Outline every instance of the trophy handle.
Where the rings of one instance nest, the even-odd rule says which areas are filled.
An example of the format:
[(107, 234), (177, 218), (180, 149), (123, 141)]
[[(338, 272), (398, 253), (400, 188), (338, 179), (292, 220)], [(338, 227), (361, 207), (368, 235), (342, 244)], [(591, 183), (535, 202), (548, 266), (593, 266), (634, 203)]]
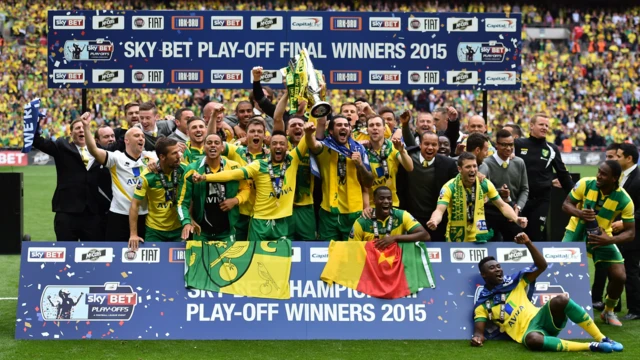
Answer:
[(315, 118), (320, 118), (328, 115), (332, 110), (331, 105), (327, 102), (323, 101), (320, 97), (321, 88), (315, 69), (305, 48), (300, 51), (300, 55), (304, 58), (307, 74), (307, 91), (314, 103), (311, 109), (311, 115)]

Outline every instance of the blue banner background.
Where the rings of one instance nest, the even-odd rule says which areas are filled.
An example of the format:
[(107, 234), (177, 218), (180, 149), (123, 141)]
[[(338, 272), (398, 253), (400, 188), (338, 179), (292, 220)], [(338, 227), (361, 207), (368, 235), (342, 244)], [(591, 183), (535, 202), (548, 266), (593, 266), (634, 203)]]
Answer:
[[(478, 273), (476, 262), (486, 255), (495, 256), (501, 262), (506, 274), (515, 273), (529, 264), (530, 255), (523, 246), (512, 244), (471, 244), (429, 243), (429, 251), (436, 279), (436, 288), (423, 290), (413, 297), (391, 300), (370, 298), (341, 286), (329, 287), (318, 279), (326, 263), (328, 242), (295, 242), (290, 284), (292, 297), (289, 301), (238, 297), (184, 289), (182, 243), (163, 243), (145, 244), (144, 250), (132, 260), (126, 260), (126, 243), (24, 243), (22, 249), (20, 279), (16, 326), (16, 339), (139, 339), (149, 340), (170, 339), (418, 339), (469, 339), (473, 330), (472, 313), (475, 293), (482, 280)], [(539, 277), (533, 299), (538, 307), (552, 297), (565, 291), (591, 315), (590, 283), (584, 243), (537, 243), (549, 263), (549, 269)], [(63, 289), (68, 290), (72, 304), (83, 291), (82, 296), (73, 309), (68, 320), (55, 321), (56, 309), (49, 301), (59, 305), (61, 299), (55, 295)], [(330, 308), (334, 318), (312, 319), (312, 311), (307, 311), (298, 319), (288, 315), (292, 308), (305, 308)], [(588, 334), (570, 321), (560, 335), (564, 338), (586, 338)], [(130, 295), (130, 289), (137, 294), (137, 298)], [(100, 305), (100, 296), (107, 297)]]
[[(485, 13), (374, 13), (355, 12), (127, 11), (48, 11), (49, 76), (48, 87), (53, 88), (73, 87), (82, 88), (251, 88), (251, 67), (262, 66), (266, 71), (262, 83), (281, 88), (282, 76), (278, 73), (299, 50), (290, 43), (304, 43), (309, 50), (315, 68), (323, 72), (330, 89), (460, 89), (519, 90), (521, 69), (521, 14)], [(349, 57), (339, 49), (372, 46), (368, 55), (351, 51)], [(188, 56), (186, 43), (191, 43)]]

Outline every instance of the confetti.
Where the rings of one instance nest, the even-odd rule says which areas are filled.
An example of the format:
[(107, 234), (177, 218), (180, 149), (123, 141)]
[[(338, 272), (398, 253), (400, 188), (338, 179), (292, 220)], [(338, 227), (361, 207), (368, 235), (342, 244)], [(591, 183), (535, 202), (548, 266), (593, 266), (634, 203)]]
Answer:
[(150, 300), (151, 299), (151, 295), (147, 295), (146, 298), (146, 300)]
[(444, 276), (440, 275), (440, 278), (444, 281), (445, 280)]
[(42, 268), (40, 269), (44, 269), (45, 265), (44, 263), (43, 264), (42, 263), (40, 267)]
[(31, 324), (29, 322), (25, 322), (25, 327), (27, 328), (31, 328)]
[(48, 337), (49, 335), (49, 333), (48, 332), (44, 332), (40, 334), (44, 337)]
[(122, 272), (121, 275), (123, 278), (127, 278), (128, 276), (126, 272)]
[(460, 294), (460, 296), (463, 296), (464, 295), (464, 291), (463, 290)]
[(438, 318), (437, 316), (438, 320), (442, 321), (443, 320), (442, 316), (438, 316)]
[(57, 280), (60, 280), (60, 277), (57, 275), (55, 276)]

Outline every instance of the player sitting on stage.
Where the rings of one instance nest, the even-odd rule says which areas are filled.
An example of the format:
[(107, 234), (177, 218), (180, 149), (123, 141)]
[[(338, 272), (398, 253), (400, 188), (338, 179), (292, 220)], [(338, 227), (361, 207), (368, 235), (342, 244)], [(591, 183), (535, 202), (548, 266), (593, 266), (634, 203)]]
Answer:
[[(531, 254), (534, 261), (534, 266), (526, 268), (514, 275), (505, 276), (500, 264), (492, 257), (486, 257), (479, 262), (479, 270), (485, 282), (484, 288), (481, 292), (475, 305), (474, 315), (475, 329), (470, 345), (480, 347), (485, 340), (484, 334), (486, 322), (491, 321), (516, 342), (523, 343), (529, 350), (556, 351), (588, 351), (609, 353), (613, 351), (623, 351), (622, 345), (604, 336), (584, 309), (572, 300), (565, 294), (555, 297), (539, 308), (533, 305), (527, 296), (527, 288), (547, 267), (547, 262), (525, 233), (519, 233), (515, 239), (516, 243), (525, 245)], [(556, 337), (566, 325), (568, 319), (580, 326), (594, 338), (597, 342), (583, 343), (564, 340)]]

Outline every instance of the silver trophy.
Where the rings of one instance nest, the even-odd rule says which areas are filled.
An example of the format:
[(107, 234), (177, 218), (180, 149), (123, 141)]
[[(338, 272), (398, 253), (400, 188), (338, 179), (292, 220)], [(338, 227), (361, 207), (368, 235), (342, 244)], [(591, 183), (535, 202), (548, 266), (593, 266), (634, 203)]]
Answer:
[(332, 110), (331, 105), (321, 99), (321, 89), (322, 77), (317, 73), (307, 52), (306, 49), (301, 49), (298, 61), (302, 60), (306, 69), (307, 81), (306, 97), (311, 107), (311, 117), (318, 118), (324, 117), (330, 114)]

